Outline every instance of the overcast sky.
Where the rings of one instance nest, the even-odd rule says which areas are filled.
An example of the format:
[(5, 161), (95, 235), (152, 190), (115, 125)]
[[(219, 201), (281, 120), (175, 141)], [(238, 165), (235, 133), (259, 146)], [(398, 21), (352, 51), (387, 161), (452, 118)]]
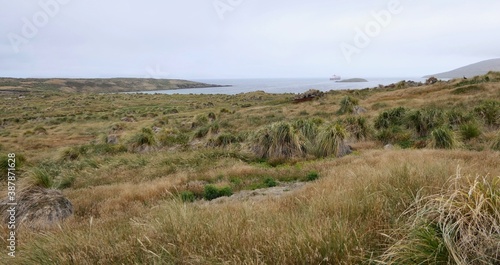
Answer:
[(490, 0), (465, 1), (395, 0), (350, 1), (338, 0), (149, 0), (140, 1), (116, 0), (0, 0), (0, 76), (23, 77), (142, 77), (195, 79), (218, 78), (328, 77), (335, 73), (344, 77), (415, 77), (445, 71), (478, 61), (500, 57), (500, 1)]

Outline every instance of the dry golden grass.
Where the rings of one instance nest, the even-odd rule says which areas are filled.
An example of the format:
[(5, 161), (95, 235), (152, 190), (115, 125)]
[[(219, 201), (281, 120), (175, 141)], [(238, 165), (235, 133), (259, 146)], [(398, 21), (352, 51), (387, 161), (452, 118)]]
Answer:
[[(307, 157), (275, 164), (254, 158), (246, 152), (249, 134), (266, 125), (279, 121), (292, 122), (298, 119), (317, 119), (329, 124), (347, 116), (336, 115), (341, 99), (347, 96), (354, 96), (369, 111), (363, 115), (371, 128), (374, 120), (381, 111), (400, 106), (416, 109), (433, 105), (448, 109), (456, 105), (470, 112), (484, 99), (499, 99), (499, 83), (485, 83), (483, 93), (451, 94), (458, 81), (415, 88), (332, 92), (315, 101), (292, 105), (293, 95), (268, 94), (259, 92), (231, 96), (195, 95), (111, 95), (44, 93), (31, 93), (16, 102), (0, 99), (8, 105), (0, 107), (4, 114), (0, 129), (1, 152), (16, 152), (27, 160), (20, 169), (20, 185), (27, 185), (24, 178), (31, 169), (46, 168), (56, 181), (68, 181), (69, 185), (61, 191), (74, 205), (75, 215), (58, 228), (41, 232), (20, 230), (18, 256), (10, 264), (370, 264), (379, 259), (393, 241), (383, 235), (403, 226), (409, 220), (403, 214), (418, 198), (440, 194), (460, 165), (462, 176), (500, 176), (500, 153), (491, 149), (498, 133), (498, 127), (481, 125), (482, 135), (466, 143), (457, 150), (403, 149), (383, 150), (383, 143), (371, 135), (366, 140), (349, 142), (356, 152), (343, 158), (327, 157), (319, 160)], [(281, 196), (257, 201), (227, 200), (218, 204), (184, 203), (179, 197), (180, 192), (191, 191), (199, 195), (206, 184), (232, 187), (234, 191), (257, 188), (267, 177), (280, 183), (305, 180), (312, 171), (321, 177)], [(121, 145), (127, 146), (130, 139), (144, 128), (154, 127), (181, 138), (169, 139), (169, 145), (159, 144), (149, 151), (120, 151), (102, 140), (109, 134), (117, 135)], [(212, 112), (217, 119), (206, 124), (217, 123), (219, 134), (225, 133), (243, 139), (226, 147), (213, 147), (207, 144), (214, 133), (195, 139), (193, 121)], [(29, 134), (41, 125), (48, 134)], [(120, 119), (132, 116), (137, 122), (125, 122)], [(0, 197), (5, 195), (5, 183), (1, 182)], [(0, 233), (7, 233), (5, 224), (0, 224)], [(74, 157), (68, 155), (68, 149), (78, 155)], [(3, 238), (0, 249), (7, 243)]]
[[(500, 170), (496, 165), (500, 155), (492, 152), (479, 153), (466, 151), (436, 151), (432, 150), (404, 151), (370, 151), (361, 155), (306, 163), (302, 167), (320, 172), (321, 179), (283, 197), (265, 200), (258, 203), (233, 201), (227, 203), (204, 205), (183, 203), (178, 200), (173, 200), (164, 192), (176, 184), (159, 180), (137, 185), (121, 184), (73, 191), (66, 193), (76, 207), (89, 207), (83, 211), (90, 213), (84, 217), (77, 216), (60, 229), (39, 235), (23, 230), (23, 238), (30, 238), (22, 243), (20, 263), (27, 264), (48, 258), (59, 264), (106, 264), (115, 263), (138, 264), (145, 262), (152, 264), (210, 264), (214, 263), (249, 264), (291, 264), (302, 263), (353, 264), (368, 260), (382, 252), (387, 240), (381, 233), (398, 226), (400, 215), (419, 197), (433, 194), (441, 189), (460, 165), (463, 175), (487, 174), (500, 176)], [(235, 166), (231, 171), (250, 174), (252, 169), (247, 166)], [(110, 247), (111, 242), (116, 242), (118, 246)]]

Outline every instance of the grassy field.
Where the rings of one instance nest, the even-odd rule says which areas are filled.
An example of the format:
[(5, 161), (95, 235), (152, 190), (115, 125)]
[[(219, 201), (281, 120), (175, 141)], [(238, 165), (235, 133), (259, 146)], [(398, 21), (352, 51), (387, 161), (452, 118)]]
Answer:
[[(485, 76), (410, 88), (403, 82), (391, 88), (328, 92), (318, 99), (296, 104), (293, 94), (268, 94), (261, 92), (233, 95), (160, 95), (76, 93), (38, 90), (22, 94), (8, 93), (0, 98), (0, 151), (4, 176), (7, 153), (16, 153), (21, 177), (17, 186), (24, 187), (35, 185), (61, 190), (74, 206), (74, 215), (59, 226), (41, 230), (22, 227), (18, 230), (17, 258), (8, 259), (6, 235), (0, 240), (4, 264), (499, 264), (500, 257), (500, 73), (490, 73)], [(278, 187), (286, 187), (268, 196), (252, 196)], [(4, 199), (7, 190), (5, 177), (1, 177), (1, 195)], [(8, 235), (7, 224), (0, 223), (0, 233)]]

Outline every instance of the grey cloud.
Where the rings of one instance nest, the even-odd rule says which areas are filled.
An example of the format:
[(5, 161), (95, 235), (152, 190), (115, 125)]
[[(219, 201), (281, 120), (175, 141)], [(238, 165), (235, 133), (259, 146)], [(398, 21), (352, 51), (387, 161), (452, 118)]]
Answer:
[[(67, 5), (60, 5), (60, 11), (32, 38), (15, 53), (8, 38), (11, 33), (22, 36), (23, 18), (31, 19), (38, 12), (44, 12), (37, 1), (3, 1), (0, 13), (0, 70), (4, 76), (65, 76), (78, 77), (132, 76), (145, 77), (153, 68), (161, 70), (161, 77), (181, 78), (270, 77), (320, 77), (337, 73), (356, 76), (410, 76), (442, 71), (464, 64), (500, 56), (497, 48), (500, 42), (500, 36), (494, 33), (500, 21), (496, 13), (500, 8), (500, 2), (485, 0), (472, 2), (454, 1), (420, 1), (400, 0), (403, 12), (393, 16), (388, 26), (382, 29), (376, 37), (370, 38), (370, 44), (352, 57), (352, 62), (348, 62), (339, 47), (341, 43), (352, 43), (357, 28), (364, 29), (373, 19), (373, 13), (386, 9), (390, 0), (364, 1), (301, 1), (295, 0), (283, 1), (245, 0), (224, 14), (224, 20), (220, 18), (213, 5), (215, 1), (227, 4), (227, 0), (146, 1), (83, 1), (71, 0)], [(39, 0), (46, 3), (63, 0)]]

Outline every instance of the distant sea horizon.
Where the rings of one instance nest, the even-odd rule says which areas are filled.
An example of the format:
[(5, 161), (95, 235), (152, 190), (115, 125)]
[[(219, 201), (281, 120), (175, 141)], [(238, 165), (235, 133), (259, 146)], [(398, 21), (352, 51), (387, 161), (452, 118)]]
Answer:
[(425, 82), (426, 79), (421, 77), (402, 77), (398, 78), (366, 78), (367, 82), (357, 82), (353, 83), (347, 82), (338, 82), (329, 80), (329, 78), (258, 78), (236, 79), (189, 79), (192, 81), (218, 85), (227, 85), (227, 87), (215, 87), (187, 89), (165, 90), (131, 92), (134, 93), (157, 94), (220, 94), (231, 95), (259, 91), (263, 91), (267, 93), (302, 93), (310, 89), (317, 89), (326, 92), (332, 90), (340, 90), (374, 88), (380, 85), (387, 85), (399, 82), (403, 80), (419, 82)]

